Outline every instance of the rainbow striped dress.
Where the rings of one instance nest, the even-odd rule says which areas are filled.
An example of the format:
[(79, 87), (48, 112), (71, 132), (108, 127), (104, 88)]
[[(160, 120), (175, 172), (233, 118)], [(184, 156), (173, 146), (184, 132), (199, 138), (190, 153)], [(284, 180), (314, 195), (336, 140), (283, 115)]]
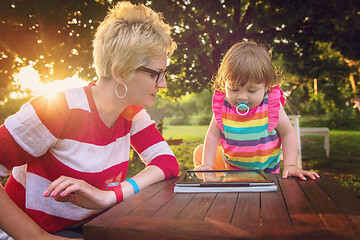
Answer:
[(280, 103), (284, 104), (284, 98), (283, 93), (279, 86), (275, 86), (265, 94), (264, 98), (260, 105), (252, 109), (244, 116), (238, 115), (235, 108), (226, 100), (226, 96), (223, 92), (216, 90), (213, 99), (213, 108), (215, 119), (221, 131), (221, 144), (223, 151), (225, 165), (227, 169), (261, 169), (268, 173), (279, 173), (280, 164), (281, 142), (276, 127), (279, 120), (279, 115)]

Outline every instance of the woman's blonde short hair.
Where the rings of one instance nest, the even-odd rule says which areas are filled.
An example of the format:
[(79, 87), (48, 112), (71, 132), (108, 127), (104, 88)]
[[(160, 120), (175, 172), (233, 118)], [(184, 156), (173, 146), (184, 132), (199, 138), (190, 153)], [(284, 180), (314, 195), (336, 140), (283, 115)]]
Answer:
[(266, 87), (273, 87), (281, 82), (280, 73), (276, 73), (271, 60), (271, 55), (268, 48), (261, 44), (253, 42), (242, 42), (234, 44), (225, 55), (217, 73), (213, 79), (214, 83), (213, 88), (222, 91), (225, 89), (225, 82), (231, 86), (244, 86), (248, 81), (265, 82)]
[(154, 12), (151, 8), (144, 6), (143, 4), (135, 5), (127, 1), (123, 1), (116, 4), (113, 8), (109, 9), (106, 17), (100, 24), (96, 32), (93, 42), (93, 49), (94, 65), (96, 69), (96, 73), (100, 77), (110, 78), (114, 69), (116, 69), (115, 74), (130, 78), (138, 67), (146, 65), (152, 57), (164, 54), (170, 57), (176, 48), (176, 44), (170, 35), (170, 31), (171, 27), (165, 23), (162, 14)]

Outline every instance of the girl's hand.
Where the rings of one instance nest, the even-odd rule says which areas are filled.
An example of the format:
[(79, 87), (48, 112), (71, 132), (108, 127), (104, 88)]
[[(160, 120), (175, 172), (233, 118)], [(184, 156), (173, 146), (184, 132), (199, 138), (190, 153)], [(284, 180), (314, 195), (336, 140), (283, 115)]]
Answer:
[(82, 180), (71, 178), (72, 177), (61, 176), (50, 184), (43, 194), (44, 197), (53, 197), (56, 201), (63, 202), (70, 202), (78, 206), (89, 209), (103, 210), (112, 206), (116, 203), (116, 197), (114, 191), (103, 191), (99, 189), (94, 187), (86, 182)]
[[(207, 173), (206, 175), (202, 173), (198, 173), (200, 172), (196, 173), (196, 176), (201, 179), (205, 181), (215, 181), (216, 179), (216, 177), (214, 173)], [(194, 168), (195, 171), (202, 171), (211, 170), (213, 169), (209, 166), (205, 164), (201, 164), (203, 165), (199, 165)]]
[(209, 166), (205, 164), (201, 164), (203, 165), (199, 165), (194, 168), (195, 171), (210, 170), (211, 170), (213, 169)]
[(314, 180), (321, 177), (315, 172), (309, 171), (304, 170), (293, 165), (292, 165), (284, 167), (282, 175), (282, 178), (286, 178), (291, 176), (298, 177), (303, 180), (307, 180), (305, 176), (309, 177)]

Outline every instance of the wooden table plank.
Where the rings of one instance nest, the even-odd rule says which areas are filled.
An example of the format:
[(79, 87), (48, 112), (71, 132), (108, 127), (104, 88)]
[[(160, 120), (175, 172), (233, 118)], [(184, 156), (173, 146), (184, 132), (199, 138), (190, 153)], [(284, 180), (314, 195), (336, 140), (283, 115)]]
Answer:
[(279, 184), (288, 209), (290, 215), (291, 221), (294, 227), (304, 227), (309, 226), (320, 227), (324, 227), (323, 223), (313, 208), (308, 199), (299, 185), (297, 181), (303, 181), (292, 177), (285, 179), (279, 180)]
[(338, 183), (333, 177), (326, 175), (322, 175), (320, 179), (318, 180), (317, 181), (320, 186), (324, 189), (331, 199), (339, 205), (353, 222), (358, 226), (360, 225), (360, 203), (359, 198), (358, 198), (352, 193)]
[[(280, 188), (278, 187), (278, 192), (267, 192), (261, 193), (261, 221), (260, 225), (263, 226), (289, 227), (293, 226), (292, 225), (290, 219), (282, 193)], [(278, 186), (280, 185), (277, 178), (276, 182)], [(280, 181), (282, 180), (280, 177)]]
[(170, 219), (170, 220), (127, 216), (123, 216), (118, 222), (108, 226), (107, 230), (103, 235), (99, 235), (99, 229), (95, 227), (86, 230), (86, 240), (102, 240), (106, 239), (113, 240), (122, 240), (126, 239), (137, 240), (157, 240), (161, 239), (178, 240), (186, 239), (187, 240), (224, 240), (247, 239), (297, 239), (301, 240), (310, 238), (327, 239), (357, 239), (358, 235), (360, 231), (350, 231), (343, 229), (302, 228), (293, 229), (291, 228), (269, 227), (251, 228), (241, 227), (237, 228), (232, 225), (226, 224), (220, 222), (210, 221), (196, 222), (196, 224), (192, 221), (187, 221)]
[(360, 208), (360, 201), (340, 185), (336, 183), (334, 179), (324, 177), (316, 181), (310, 180), (304, 181), (294, 178), (282, 179), (280, 175), (275, 175), (278, 186), (278, 192), (250, 193), (212, 193), (174, 194), (173, 188), (176, 178), (161, 182), (150, 186), (134, 196), (128, 199), (86, 224), (84, 228), (84, 235), (86, 240), (107, 240), (128, 239), (135, 240), (152, 239), (157, 240), (166, 239), (173, 240), (188, 239), (192, 240), (223, 239), (305, 239), (309, 238), (330, 239), (357, 239), (360, 234), (359, 224)]
[(194, 194), (176, 194), (176, 197), (172, 198), (153, 215), (153, 218), (171, 219), (175, 219), (183, 210), (195, 196)]
[[(187, 220), (163, 219), (128, 216), (123, 216), (116, 224), (110, 225), (107, 233), (103, 238), (91, 237), (91, 232), (87, 232), (87, 240), (104, 239), (109, 239), (113, 240), (120, 239), (143, 240), (143, 239), (152, 240), (166, 239), (177, 240), (189, 239), (192, 240), (208, 239), (219, 240), (227, 239), (232, 240), (251, 237), (250, 233), (247, 231), (229, 227), (229, 224), (224, 224), (220, 222), (204, 221), (200, 222)], [(95, 231), (93, 227), (92, 231)]]
[(167, 202), (172, 198), (174, 197), (173, 188), (174, 190), (174, 184), (169, 184), (168, 186), (146, 201), (141, 205), (135, 209), (130, 213), (128, 214), (131, 216), (135, 216), (150, 217), (160, 208)]
[(232, 224), (236, 227), (256, 227), (260, 225), (260, 193), (239, 193), (238, 196), (232, 220)]
[(197, 193), (193, 199), (177, 217), (177, 219), (181, 220), (202, 221), (205, 215), (209, 209), (214, 200), (216, 196), (216, 193)]
[(177, 179), (178, 178), (174, 178), (167, 181), (162, 181), (155, 184), (149, 186), (145, 189), (141, 191), (141, 195), (140, 193), (133, 196), (121, 203), (111, 208), (111, 211), (107, 211), (102, 214), (102, 219), (98, 221), (98, 218), (93, 219), (92, 222), (94, 224), (106, 225), (108, 222), (106, 221), (112, 221), (112, 220), (128, 214), (149, 199), (165, 188), (169, 185), (174, 184), (174, 183)]
[(340, 228), (347, 229), (356, 227), (352, 221), (347, 217), (345, 213), (336, 203), (332, 201), (328, 194), (319, 186), (316, 181), (309, 180), (305, 181), (298, 181), (298, 182), (305, 193), (307, 197), (310, 201), (315, 211), (317, 212), (327, 228)]
[(230, 223), (233, 215), (235, 205), (237, 200), (238, 194), (239, 193), (218, 193), (214, 201), (209, 210), (206, 214), (204, 220), (209, 221), (216, 221), (224, 223)]

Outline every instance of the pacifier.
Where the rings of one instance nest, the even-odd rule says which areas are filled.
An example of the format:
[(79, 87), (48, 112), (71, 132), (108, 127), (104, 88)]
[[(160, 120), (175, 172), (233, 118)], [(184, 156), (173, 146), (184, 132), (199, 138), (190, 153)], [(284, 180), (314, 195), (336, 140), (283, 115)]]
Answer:
[(239, 115), (243, 115), (242, 116), (247, 114), (249, 112), (249, 108), (248, 103), (244, 102), (241, 102), (237, 105), (236, 110), (236, 111)]

